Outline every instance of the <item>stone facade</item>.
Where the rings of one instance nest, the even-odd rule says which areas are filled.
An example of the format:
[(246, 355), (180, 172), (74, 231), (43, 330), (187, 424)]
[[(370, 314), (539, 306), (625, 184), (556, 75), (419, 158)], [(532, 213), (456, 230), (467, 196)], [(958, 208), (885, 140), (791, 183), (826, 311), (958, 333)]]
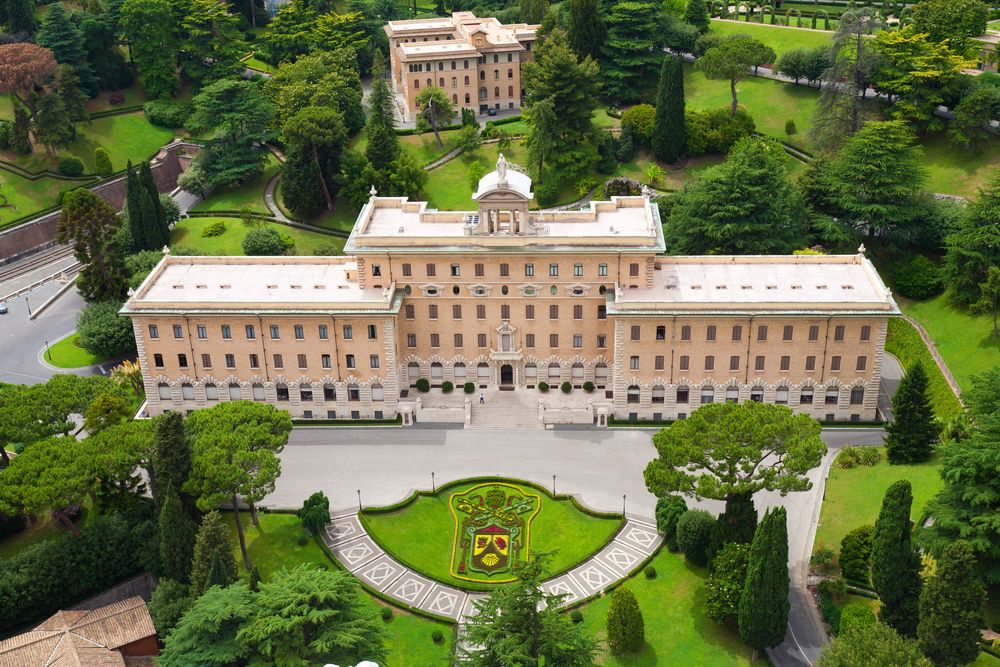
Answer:
[(520, 109), (522, 96), (520, 64), (530, 59), (537, 26), (524, 24), (502, 24), (494, 18), (478, 18), (470, 12), (455, 12), (452, 16), (443, 18), (391, 21), (384, 27), (389, 41), (391, 79), (394, 90), (402, 96), (405, 121), (413, 121), (417, 110), (416, 99), (420, 92), (430, 86), (438, 86), (451, 98), (456, 110), (467, 108), (482, 114), (491, 110)]
[(124, 312), (133, 318), (151, 413), (193, 409), (226, 400), (264, 400), (305, 418), (388, 418), (395, 415), (400, 394), (422, 378), (439, 387), (445, 382), (536, 392), (539, 383), (595, 386), (594, 400), (607, 404), (618, 419), (678, 419), (707, 402), (755, 400), (780, 403), (823, 420), (875, 419), (887, 320), (899, 313), (891, 296), (865, 255), (761, 257), (667, 257), (657, 208), (643, 195), (593, 203), (583, 212), (528, 212), (531, 182), (500, 159), (497, 170), (483, 177), (475, 196), (478, 212), (427, 211), (425, 203), (373, 196), (363, 209), (345, 248), (346, 258), (233, 258), (167, 257), (125, 305)]

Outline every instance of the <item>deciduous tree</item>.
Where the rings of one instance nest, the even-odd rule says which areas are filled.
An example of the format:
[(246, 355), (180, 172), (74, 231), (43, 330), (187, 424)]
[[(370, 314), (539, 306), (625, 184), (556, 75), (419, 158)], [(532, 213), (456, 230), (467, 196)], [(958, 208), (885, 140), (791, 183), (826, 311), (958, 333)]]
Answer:
[(82, 346), (90, 353), (103, 359), (123, 356), (134, 351), (136, 346), (130, 318), (119, 316), (118, 312), (123, 304), (119, 301), (102, 301), (88, 304), (80, 313), (77, 322), (77, 331)]
[(120, 11), (120, 25), (129, 46), (129, 51), (139, 71), (139, 78), (146, 93), (151, 98), (168, 98), (177, 90), (179, 83), (177, 76), (177, 55), (179, 46), (176, 34), (176, 23), (170, 0), (123, 0)]
[(952, 49), (960, 53), (966, 51), (971, 38), (978, 37), (986, 32), (989, 10), (987, 5), (979, 0), (922, 0), (912, 6), (912, 24), (917, 31), (927, 34), (930, 40), (936, 42), (947, 42)]
[(882, 623), (877, 623), (870, 625), (857, 625), (851, 626), (824, 648), (817, 663), (818, 667), (856, 667), (861, 664), (870, 667), (932, 667), (933, 663), (922, 654), (914, 642), (904, 639), (890, 627)]
[(908, 480), (898, 480), (887, 489), (879, 516), (875, 524), (872, 553), (872, 582), (881, 602), (879, 617), (882, 622), (888, 625), (905, 637), (915, 638), (918, 618), (918, 606), (921, 589), (921, 564), (920, 557), (911, 540), (911, 520), (912, 490)]
[(34, 117), (37, 109), (36, 104), (37, 94), (53, 83), (57, 67), (55, 58), (50, 50), (31, 43), (15, 43), (13, 44), (0, 44), (0, 93), (10, 93), (29, 110), (29, 116)]
[(711, 564), (711, 572), (706, 582), (705, 609), (707, 616), (717, 623), (722, 624), (738, 615), (739, 601), (745, 585), (750, 547), (749, 543), (731, 542), (717, 553)]
[(417, 106), (422, 118), (431, 126), (439, 147), (443, 151), (444, 146), (440, 136), (439, 128), (442, 124), (446, 124), (453, 119), (455, 114), (453, 105), (447, 94), (440, 88), (436, 86), (429, 86), (421, 90), (416, 99)]

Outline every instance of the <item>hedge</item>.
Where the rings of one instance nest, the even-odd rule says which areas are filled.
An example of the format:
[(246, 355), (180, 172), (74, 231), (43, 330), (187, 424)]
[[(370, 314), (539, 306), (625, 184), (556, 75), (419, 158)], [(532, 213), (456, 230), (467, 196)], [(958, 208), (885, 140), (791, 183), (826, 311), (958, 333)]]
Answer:
[[(399, 136), (408, 136), (417, 135), (418, 133), (415, 128), (401, 128), (394, 131)], [(438, 127), (438, 131), (442, 132), (461, 129), (463, 125), (459, 124), (451, 124)], [(433, 133), (433, 130), (422, 132), (418, 134), (422, 134)]]
[(388, 419), (292, 419), (293, 426), (342, 426), (346, 427), (359, 426), (392, 426), (402, 424), (402, 417), (398, 415), (394, 418)]
[(909, 322), (902, 318), (893, 318), (888, 321), (888, 329), (885, 346), (885, 350), (897, 357), (905, 369), (917, 361), (921, 362), (928, 376), (928, 389), (931, 402), (937, 417), (943, 419), (950, 419), (964, 412), (961, 404), (935, 362), (919, 333)]

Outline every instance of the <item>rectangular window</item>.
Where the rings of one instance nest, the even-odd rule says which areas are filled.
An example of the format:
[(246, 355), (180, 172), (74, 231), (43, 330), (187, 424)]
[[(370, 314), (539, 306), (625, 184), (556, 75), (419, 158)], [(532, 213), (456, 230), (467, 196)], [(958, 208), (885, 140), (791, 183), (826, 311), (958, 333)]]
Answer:
[(707, 355), (705, 358), (705, 362), (704, 367), (706, 371), (714, 371), (714, 355)]
[(416, 347), (416, 335), (412, 333), (406, 334), (407, 347), (412, 348)]
[(221, 335), (223, 339), (231, 339), (231, 330), (229, 325), (221, 325)]
[(680, 337), (682, 341), (691, 341), (691, 325), (683, 325), (681, 328), (681, 337)]
[(413, 304), (407, 304), (404, 309), (405, 317), (406, 319), (411, 320), (415, 318), (415, 310)]
[(783, 328), (783, 334), (782, 341), (791, 341), (793, 338), (793, 325), (785, 325)]
[(689, 388), (685, 386), (677, 387), (677, 403), (681, 403), (686, 404), (689, 402)]
[(372, 266), (372, 276), (375, 277), (381, 277), (381, 270), (380, 265), (374, 264)]
[(431, 304), (428, 308), (428, 313), (429, 319), (434, 320), (438, 319), (438, 308), (436, 304)]
[(450, 269), (450, 273), (452, 277), (460, 277), (460, 264), (451, 264)]
[(602, 349), (606, 348), (606, 335), (602, 334), (597, 334), (597, 347)]
[(790, 371), (790, 356), (784, 355), (780, 357), (780, 371)]
[(629, 270), (629, 277), (639, 277), (639, 263), (630, 263)]
[(554, 263), (550, 263), (549, 268), (549, 277), (558, 277), (558, 264)]
[[(301, 387), (300, 390), (300, 401), (304, 403), (313, 402), (313, 392), (311, 387)], [(311, 411), (307, 411), (306, 419), (311, 415)]]
[(480, 320), (486, 319), (486, 310), (485, 305), (480, 304), (476, 306), (476, 318)]
[(196, 327), (198, 339), (204, 340), (207, 339), (207, 326), (200, 324)]
[(163, 360), (163, 355), (159, 353), (153, 354), (154, 362), (154, 366), (157, 368), (163, 368), (164, 363)]
[(598, 276), (602, 277), (606, 277), (608, 274), (608, 265), (603, 263), (598, 265)]
[(298, 354), (297, 356), (298, 368), (303, 369), (307, 368), (307, 359), (305, 354)]
[(597, 319), (602, 320), (607, 319), (607, 313), (605, 305), (599, 305), (598, 308)]
[(253, 325), (245, 325), (245, 331), (247, 339), (255, 339), (255, 330)]
[(355, 369), (356, 365), (355, 356), (352, 354), (347, 354), (345, 357), (345, 364), (346, 368), (351, 369)]
[(550, 334), (550, 340), (549, 344), (550, 348), (557, 348), (558, 346), (558, 334)]
[(500, 263), (500, 277), (509, 277), (509, 263)]
[(462, 310), (460, 304), (453, 304), (453, 319), (458, 320), (462, 319)]
[(368, 340), (377, 340), (377, 326), (373, 324), (369, 324), (367, 328), (368, 336)]
[(809, 341), (818, 341), (820, 327), (817, 325), (811, 325), (809, 329)]
[(331, 401), (336, 401), (336, 388), (332, 385), (328, 384), (324, 386), (324, 400)]
[(534, 277), (534, 269), (533, 264), (525, 264), (524, 271), (524, 275), (527, 277)]
[(283, 369), (283, 356), (280, 354), (273, 354), (273, 360), (275, 369)]
[(276, 340), (280, 338), (279, 333), (279, 325), (275, 324), (271, 324), (269, 328), (270, 333), (270, 337), (272, 340)]
[(328, 340), (328, 325), (319, 325), (318, 330), (319, 335), (319, 339), (324, 340)]
[(476, 277), (482, 277), (485, 275), (484, 268), (484, 264), (480, 263), (476, 263), (474, 266), (474, 273)]
[(654, 370), (660, 371), (664, 370), (665, 359), (663, 355), (657, 355), (654, 360)]
[(293, 328), (294, 332), (294, 336), (296, 340), (304, 340), (304, 330), (303, 325), (299, 324), (295, 324)]
[(188, 364), (187, 359), (187, 355), (183, 353), (179, 353), (177, 356), (178, 360), (178, 366), (181, 368), (186, 368)]
[(583, 276), (583, 264), (574, 264), (573, 274), (575, 277), (579, 277)]
[(805, 371), (814, 371), (816, 364), (816, 357), (811, 355), (806, 357)]
[(257, 354), (250, 354), (249, 357), (250, 368), (255, 369), (259, 368), (259, 359)]
[(225, 356), (226, 364), (227, 369), (235, 369), (236, 366), (235, 361), (235, 354), (226, 354)]
[(764, 371), (765, 367), (765, 357), (761, 355), (755, 356), (755, 371)]
[(859, 356), (857, 359), (856, 370), (860, 372), (866, 370), (867, 356)]
[(629, 366), (630, 370), (639, 370), (639, 356), (634, 355), (630, 357)]
[(717, 334), (717, 327), (714, 325), (708, 325), (706, 332), (706, 337), (707, 341), (715, 341)]
[(842, 325), (838, 325), (835, 327), (834, 340), (835, 341), (839, 342), (844, 340), (845, 331), (845, 327)]
[(558, 320), (558, 305), (549, 305), (549, 320)]
[(183, 339), (183, 331), (182, 326), (178, 324), (174, 324), (172, 327), (173, 333), (173, 337), (176, 339)]
[(427, 263), (426, 266), (426, 273), (427, 277), (434, 277), (436, 274), (436, 269), (434, 263)]
[(463, 338), (463, 334), (457, 332), (454, 336), (454, 347), (458, 348), (462, 348), (464, 343)]
[(740, 341), (742, 337), (742, 325), (734, 325), (732, 329), (732, 341)]
[(630, 341), (639, 341), (641, 333), (641, 325), (632, 325), (630, 328)]
[(573, 319), (578, 320), (583, 320), (583, 305), (573, 305)]
[(573, 334), (573, 348), (582, 348), (582, 344), (583, 338), (581, 334)]
[(436, 348), (440, 347), (440, 337), (438, 333), (431, 333), (430, 336), (430, 344), (432, 348)]
[(211, 355), (204, 352), (201, 356), (201, 361), (203, 368), (208, 369), (212, 368)]
[(509, 304), (501, 304), (501, 318), (509, 320), (510, 318), (510, 308)]
[(683, 371), (689, 370), (689, 356), (685, 355), (681, 355), (679, 359), (679, 369)]
[(656, 325), (656, 341), (665, 341), (665, 325)]
[(840, 371), (841, 363), (841, 357), (836, 355), (831, 357), (830, 370), (835, 372)]
[(485, 348), (487, 345), (487, 338), (486, 334), (481, 333), (477, 335), (477, 347), (481, 348)]
[(535, 309), (534, 305), (525, 305), (525, 319), (529, 320), (533, 320), (535, 317)]
[(151, 339), (158, 339), (158, 326), (153, 324), (148, 325), (149, 337)]
[(871, 331), (871, 327), (868, 325), (861, 326), (860, 339), (862, 342), (866, 342), (870, 340)]
[(851, 389), (850, 400), (850, 405), (856, 405), (863, 404), (864, 400), (864, 387), (855, 387)]
[(343, 340), (349, 340), (353, 339), (353, 329), (352, 325), (345, 324), (343, 327)]
[(525, 346), (529, 348), (535, 348), (535, 335), (530, 333), (525, 335)]
[(758, 327), (757, 340), (760, 341), (766, 341), (767, 339), (768, 328), (767, 325), (761, 325)]
[(402, 275), (405, 277), (412, 277), (412, 269), (410, 263), (402, 263)]
[(321, 354), (321, 362), (322, 368), (326, 369), (330, 369), (332, 367), (331, 364), (332, 362), (330, 354)]
[(730, 371), (738, 371), (740, 364), (740, 357), (737, 355), (732, 355), (730, 358)]
[(369, 362), (371, 369), (379, 369), (379, 355), (374, 355), (370, 355)]

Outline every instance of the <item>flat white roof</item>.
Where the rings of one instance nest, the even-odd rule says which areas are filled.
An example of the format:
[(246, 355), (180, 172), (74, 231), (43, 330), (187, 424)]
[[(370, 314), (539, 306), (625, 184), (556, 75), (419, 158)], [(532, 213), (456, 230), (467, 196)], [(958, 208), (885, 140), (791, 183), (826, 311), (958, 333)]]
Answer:
[(462, 54), (475, 55), (479, 53), (476, 48), (465, 42), (451, 41), (445, 42), (410, 43), (398, 45), (405, 58), (409, 57), (425, 55), (447, 55)]

